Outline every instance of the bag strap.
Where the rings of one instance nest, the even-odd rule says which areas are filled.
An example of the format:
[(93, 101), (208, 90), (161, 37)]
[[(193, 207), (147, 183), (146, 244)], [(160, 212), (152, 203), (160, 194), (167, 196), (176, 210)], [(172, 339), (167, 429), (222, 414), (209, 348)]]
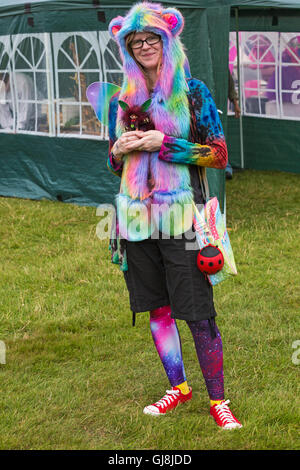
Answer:
[(200, 183), (203, 196), (206, 202), (208, 201), (210, 196), (209, 191), (209, 187), (206, 173), (206, 169), (207, 168), (198, 166), (198, 173), (199, 181)]
[(194, 201), (192, 201), (193, 211), (193, 222), (194, 228), (199, 237), (201, 238), (204, 245), (211, 243), (211, 232), (208, 224), (204, 217), (201, 215)]

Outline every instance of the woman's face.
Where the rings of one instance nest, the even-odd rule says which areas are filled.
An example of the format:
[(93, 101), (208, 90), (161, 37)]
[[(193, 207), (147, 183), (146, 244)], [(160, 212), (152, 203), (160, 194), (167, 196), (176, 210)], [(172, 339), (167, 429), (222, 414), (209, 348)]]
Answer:
[[(130, 44), (134, 56), (137, 61), (146, 69), (156, 69), (160, 61), (162, 53), (162, 43), (161, 39), (154, 44), (149, 44), (144, 40), (149, 38), (149, 41), (160, 38), (155, 33), (147, 32), (137, 32), (134, 37)], [(142, 47), (138, 48), (134, 48), (135, 45), (139, 45), (137, 41), (142, 41), (140, 40), (144, 41)]]

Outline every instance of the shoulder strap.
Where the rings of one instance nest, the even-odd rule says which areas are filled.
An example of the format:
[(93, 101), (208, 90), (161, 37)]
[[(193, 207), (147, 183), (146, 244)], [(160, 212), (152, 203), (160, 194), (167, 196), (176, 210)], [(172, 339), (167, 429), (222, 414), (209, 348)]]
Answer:
[[(191, 86), (193, 78), (189, 78), (186, 80), (189, 88), (188, 99), (189, 97), (189, 102), (191, 117), (191, 138), (193, 143), (197, 143), (199, 139), (199, 132), (198, 127), (197, 118), (194, 107), (194, 100), (195, 102), (194, 95), (195, 89)], [(198, 175), (202, 193), (206, 201), (209, 199), (209, 189), (208, 182), (206, 174), (206, 168), (198, 166)]]

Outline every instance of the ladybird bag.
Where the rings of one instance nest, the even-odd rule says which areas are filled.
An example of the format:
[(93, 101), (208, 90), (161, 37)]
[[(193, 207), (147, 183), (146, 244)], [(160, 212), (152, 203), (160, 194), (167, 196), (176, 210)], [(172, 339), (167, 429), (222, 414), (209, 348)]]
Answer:
[(199, 211), (195, 203), (193, 206), (193, 223), (200, 250), (209, 244), (215, 245), (222, 252), (224, 259), (224, 265), (221, 271), (220, 271), (215, 274), (208, 274), (207, 276), (209, 281), (213, 286), (225, 280), (232, 275), (237, 275), (237, 271), (233, 253), (228, 234), (220, 208), (218, 200), (216, 197), (208, 200), (204, 206)]

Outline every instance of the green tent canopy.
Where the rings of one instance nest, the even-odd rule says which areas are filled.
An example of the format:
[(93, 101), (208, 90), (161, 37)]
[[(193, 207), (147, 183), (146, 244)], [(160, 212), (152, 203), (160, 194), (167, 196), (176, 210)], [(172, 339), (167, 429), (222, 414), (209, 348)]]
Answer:
[[(36, 199), (44, 198), (85, 205), (96, 206), (101, 203), (113, 202), (119, 183), (118, 179), (107, 171), (106, 162), (108, 146), (107, 131), (98, 127), (85, 99), (84, 91), (89, 83), (99, 80), (120, 82), (122, 74), (117, 52), (107, 36), (108, 24), (113, 17), (124, 14), (134, 2), (122, 0), (106, 2), (95, 0), (33, 0), (29, 2), (18, 0), (0, 0), (0, 72), (19, 73), (31, 78), (34, 84), (34, 97), (27, 99), (35, 110), (35, 125), (28, 130), (19, 129), (12, 133), (0, 128), (0, 195)], [(211, 91), (220, 112), (232, 161), (237, 167), (280, 170), (298, 172), (300, 167), (299, 160), (299, 146), (294, 145), (300, 130), (300, 120), (263, 119), (246, 115), (239, 121), (227, 115), (229, 32), (236, 31), (298, 32), (300, 23), (300, 0), (281, 1), (231, 0), (197, 0), (179, 1), (162, 1), (163, 6), (174, 6), (181, 10), (185, 18), (185, 27), (182, 38), (187, 50), (192, 76), (203, 80)], [(209, 169), (208, 173), (211, 195), (217, 195), (224, 207), (225, 182), (224, 171)]]

